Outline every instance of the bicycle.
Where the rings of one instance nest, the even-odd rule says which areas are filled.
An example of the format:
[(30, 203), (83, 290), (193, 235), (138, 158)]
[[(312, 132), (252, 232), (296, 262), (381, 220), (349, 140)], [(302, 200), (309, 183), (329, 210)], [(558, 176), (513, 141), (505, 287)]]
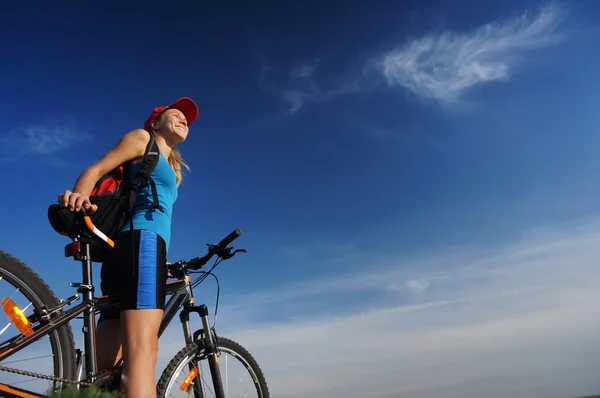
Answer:
[[(89, 217), (82, 210), (81, 223), (62, 233), (73, 241), (65, 246), (65, 257), (70, 257), (82, 263), (82, 282), (68, 284), (77, 289), (77, 293), (66, 299), (58, 300), (52, 290), (33, 270), (17, 259), (0, 250), (0, 280), (7, 280), (31, 302), (23, 311), (10, 297), (3, 298), (2, 305), (11, 322), (0, 332), (0, 336), (11, 324), (18, 328), (19, 334), (0, 343), (0, 374), (7, 372), (52, 382), (52, 386), (42, 394), (0, 381), (0, 396), (17, 397), (43, 397), (73, 384), (79, 389), (94, 386), (104, 390), (114, 391), (119, 388), (123, 362), (122, 358), (113, 371), (99, 372), (96, 365), (95, 336), (95, 315), (101, 310), (118, 306), (118, 295), (95, 297), (92, 276), (92, 250), (99, 242), (114, 247), (112, 240), (96, 228)], [(208, 254), (185, 261), (179, 261), (168, 265), (169, 277), (177, 280), (167, 282), (167, 300), (159, 332), (159, 339), (178, 312), (184, 335), (184, 346), (168, 363), (157, 383), (157, 397), (173, 396), (176, 382), (181, 392), (194, 393), (194, 398), (205, 398), (204, 384), (215, 397), (225, 398), (225, 387), (230, 398), (230, 385), (223, 382), (222, 372), (218, 357), (230, 353), (243, 367), (250, 377), (252, 390), (260, 398), (269, 398), (267, 383), (260, 367), (251, 354), (237, 342), (217, 335), (214, 327), (209, 327), (208, 310), (206, 304), (194, 305), (193, 289), (210, 275), (217, 279), (217, 309), (219, 291), (218, 280), (212, 271), (220, 262), (232, 258), (238, 253), (247, 253), (244, 249), (233, 250), (229, 245), (242, 234), (237, 228), (217, 244), (208, 244)], [(6, 360), (43, 337), (50, 338), (53, 355), (53, 374), (43, 374), (6, 366), (12, 363)], [(83, 319), (84, 350), (76, 349), (70, 322), (81, 315)], [(192, 313), (199, 314), (202, 327), (192, 333), (189, 320)], [(205, 380), (199, 366), (206, 359), (214, 392)], [(177, 372), (185, 369), (187, 365), (184, 381), (179, 384), (176, 379)], [(215, 262), (209, 271), (201, 271), (215, 255)], [(29, 306), (33, 306), (33, 314), (26, 316), (24, 312)], [(228, 381), (229, 362), (226, 362), (225, 381)], [(202, 275), (192, 281), (190, 275), (197, 272)], [(82, 301), (69, 309), (65, 308), (81, 298)], [(87, 373), (83, 377), (83, 367)]]

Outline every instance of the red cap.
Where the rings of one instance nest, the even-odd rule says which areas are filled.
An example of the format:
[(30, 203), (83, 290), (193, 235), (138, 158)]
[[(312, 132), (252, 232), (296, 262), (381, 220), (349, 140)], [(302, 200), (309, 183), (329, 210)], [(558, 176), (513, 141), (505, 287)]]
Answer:
[(174, 108), (179, 110), (183, 113), (186, 118), (188, 126), (195, 120), (198, 114), (198, 108), (194, 101), (187, 97), (182, 97), (169, 106), (158, 107), (154, 108), (151, 114), (143, 125), (146, 130), (150, 130), (150, 125), (152, 121), (156, 118), (158, 114), (168, 109)]

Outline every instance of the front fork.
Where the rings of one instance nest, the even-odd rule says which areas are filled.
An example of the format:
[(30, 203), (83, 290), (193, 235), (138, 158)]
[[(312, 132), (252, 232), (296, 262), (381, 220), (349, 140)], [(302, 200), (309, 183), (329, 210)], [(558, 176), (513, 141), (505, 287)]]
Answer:
[[(199, 306), (189, 304), (180, 312), (180, 319), (182, 323), (184, 336), (187, 345), (193, 341), (198, 341), (199, 348), (204, 349), (209, 365), (216, 398), (225, 398), (218, 360), (216, 334), (213, 338), (208, 320), (208, 308), (203, 304)], [(192, 312), (198, 313), (201, 319), (203, 328), (198, 330), (192, 335), (189, 324), (189, 314)], [(194, 388), (195, 398), (204, 398), (202, 392)], [(193, 361), (189, 364), (190, 372), (198, 364)]]

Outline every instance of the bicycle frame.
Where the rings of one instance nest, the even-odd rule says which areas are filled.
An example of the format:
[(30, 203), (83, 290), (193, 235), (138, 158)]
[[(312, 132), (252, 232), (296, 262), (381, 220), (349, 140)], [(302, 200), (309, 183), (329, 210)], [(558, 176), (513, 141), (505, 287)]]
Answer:
[[(94, 290), (92, 276), (92, 261), (90, 255), (90, 244), (86, 242), (80, 243), (76, 238), (67, 247), (76, 242), (80, 248), (72, 256), (82, 263), (82, 283), (69, 283), (73, 287), (77, 287), (77, 293), (62, 302), (56, 308), (44, 308), (41, 314), (36, 314), (37, 320), (49, 320), (47, 324), (35, 327), (33, 332), (30, 336), (17, 335), (9, 340), (0, 347), (0, 360), (6, 359), (36, 341), (83, 314), (83, 322), (85, 365), (87, 374), (81, 381), (94, 382), (99, 376), (97, 367), (96, 354), (96, 323), (95, 314), (118, 305), (118, 295), (94, 297)], [(186, 345), (199, 335), (200, 330), (192, 334), (189, 323), (189, 314), (194, 311), (200, 315), (203, 327), (205, 346), (208, 354), (215, 354), (215, 348), (208, 322), (208, 310), (205, 305), (195, 306), (189, 275), (184, 278), (167, 283), (166, 295), (170, 297), (166, 303), (158, 334), (159, 338), (181, 308), (180, 318)], [(70, 309), (62, 312), (51, 318), (49, 316), (61, 311), (66, 306), (79, 299), (82, 294), (82, 302)], [(220, 374), (216, 368), (217, 373), (213, 372), (213, 381), (220, 385)], [(209, 355), (209, 362), (212, 368), (218, 363), (214, 355)], [(112, 373), (118, 373), (122, 370), (123, 360), (121, 359)], [(80, 358), (77, 358), (78, 374), (81, 365)], [(24, 390), (20, 392), (31, 393)]]

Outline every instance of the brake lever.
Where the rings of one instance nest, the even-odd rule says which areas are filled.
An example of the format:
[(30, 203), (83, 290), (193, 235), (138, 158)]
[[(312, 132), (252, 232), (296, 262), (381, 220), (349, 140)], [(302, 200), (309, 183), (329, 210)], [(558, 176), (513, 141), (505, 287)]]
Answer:
[(233, 248), (232, 247), (228, 247), (219, 251), (218, 256), (224, 260), (226, 260), (232, 258), (235, 254), (240, 252), (244, 253), (248, 252), (244, 249), (238, 249), (232, 252)]

